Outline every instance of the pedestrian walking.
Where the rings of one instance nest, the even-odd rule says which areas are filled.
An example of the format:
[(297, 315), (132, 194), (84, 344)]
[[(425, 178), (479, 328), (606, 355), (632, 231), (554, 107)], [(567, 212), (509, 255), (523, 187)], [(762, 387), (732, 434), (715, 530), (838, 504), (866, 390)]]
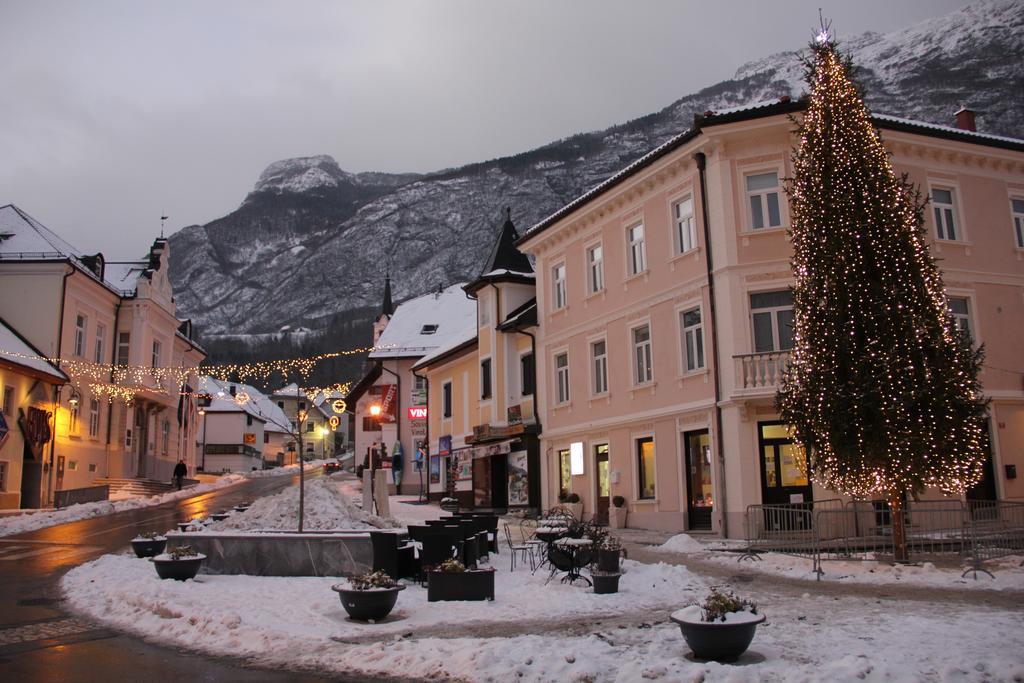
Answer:
[(173, 478), (177, 486), (178, 491), (182, 489), (184, 477), (187, 475), (187, 466), (182, 458), (175, 467), (173, 473)]

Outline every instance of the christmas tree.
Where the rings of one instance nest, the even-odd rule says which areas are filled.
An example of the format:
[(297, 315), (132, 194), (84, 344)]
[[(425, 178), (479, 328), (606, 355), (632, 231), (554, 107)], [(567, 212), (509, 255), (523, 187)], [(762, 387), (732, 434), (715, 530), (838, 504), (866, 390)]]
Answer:
[(806, 74), (811, 90), (808, 106), (798, 127), (799, 145), (793, 156), (795, 176), (786, 183), (791, 206), (794, 284), (794, 349), (777, 398), (781, 417), (792, 426), (794, 439), (811, 453), (812, 477), (825, 487), (857, 497), (882, 496), (891, 504), (897, 561), (906, 559), (902, 509), (904, 498), (932, 487), (958, 494), (981, 480), (986, 453), (984, 424), (987, 408), (977, 377), (984, 353), (954, 327), (942, 279), (925, 239), (923, 200), (907, 179), (896, 175), (851, 72), (851, 64), (840, 57), (824, 29), (813, 46)]

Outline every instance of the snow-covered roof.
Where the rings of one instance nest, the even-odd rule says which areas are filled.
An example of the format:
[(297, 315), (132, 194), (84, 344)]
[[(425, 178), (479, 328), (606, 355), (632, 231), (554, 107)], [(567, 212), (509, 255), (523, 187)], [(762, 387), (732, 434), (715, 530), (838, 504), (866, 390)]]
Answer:
[(18, 255), (22, 258), (36, 260), (63, 260), (68, 257), (78, 261), (83, 254), (52, 231), (14, 205), (8, 204), (0, 208), (0, 256), (11, 257)]
[(468, 298), (463, 290), (464, 283), (458, 283), (438, 292), (429, 293), (407, 301), (399, 305), (377, 343), (378, 350), (371, 353), (370, 359), (421, 357), (464, 337), (468, 330), (476, 331), (476, 301)]
[(104, 270), (105, 280), (114, 288), (126, 293), (133, 293), (137, 290), (139, 277), (149, 268), (148, 262), (106, 262)]
[[(202, 376), (199, 382), (199, 392), (207, 394), (211, 397), (210, 405), (204, 409), (210, 412), (240, 412), (248, 414), (264, 423), (266, 432), (290, 433), (290, 421), (281, 409), (272, 399), (256, 388), (246, 384), (219, 380), (208, 376)], [(245, 392), (249, 397), (249, 401), (239, 404), (231, 394), (232, 385), (235, 389), (236, 395)]]
[(1015, 138), (967, 130), (951, 126), (942, 125), (885, 114), (872, 114), (872, 119), (877, 123), (893, 123), (924, 130), (928, 130), (949, 135), (954, 135), (979, 142), (988, 141), (1013, 145), (1024, 145), (1024, 140)]
[(462, 334), (453, 339), (446, 345), (437, 349), (419, 360), (413, 365), (413, 369), (423, 368), (431, 364), (431, 362), (446, 355), (456, 349), (477, 339), (478, 334), (475, 325), (471, 330), (467, 330)]
[(293, 382), (286, 385), (274, 391), (271, 395), (291, 398), (295, 398), (300, 396), (304, 396), (304, 391), (303, 393), (297, 384)]
[(63, 383), (69, 379), (64, 373), (47, 361), (35, 358), (42, 355), (38, 350), (34, 348), (0, 318), (0, 361), (17, 365), (51, 377)]

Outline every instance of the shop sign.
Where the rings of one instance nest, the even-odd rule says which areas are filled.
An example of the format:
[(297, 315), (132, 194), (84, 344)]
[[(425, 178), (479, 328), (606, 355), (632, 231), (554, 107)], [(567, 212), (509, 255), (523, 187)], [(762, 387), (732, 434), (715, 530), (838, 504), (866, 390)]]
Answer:
[(412, 420), (427, 420), (428, 412), (427, 406), (416, 406), (408, 408), (408, 417)]
[(521, 424), (522, 422), (521, 406), (519, 405), (508, 406), (507, 413), (507, 421), (510, 426)]
[(256, 442), (256, 433), (243, 433), (243, 444), (254, 445)]
[(381, 412), (378, 419), (382, 423), (395, 423), (397, 416), (397, 385), (391, 384), (387, 385), (381, 385)]

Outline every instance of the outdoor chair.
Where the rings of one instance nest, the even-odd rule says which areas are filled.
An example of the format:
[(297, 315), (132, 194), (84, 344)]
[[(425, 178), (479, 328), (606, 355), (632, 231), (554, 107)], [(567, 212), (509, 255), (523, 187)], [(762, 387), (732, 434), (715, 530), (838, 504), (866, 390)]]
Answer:
[[(401, 579), (401, 564), (406, 564), (407, 568), (411, 568), (411, 562), (402, 563), (399, 558), (407, 551), (400, 551), (399, 544), (399, 536), (393, 532), (381, 531), (369, 531), (373, 552), (373, 570), (385, 572), (395, 580)], [(413, 548), (409, 546), (407, 552), (411, 554)]]
[(513, 544), (512, 536), (508, 524), (504, 523), (504, 532), (510, 551), (511, 559), (511, 564), (510, 571), (515, 571), (516, 555), (521, 554), (524, 562), (528, 560), (532, 571), (535, 571), (535, 562), (533, 548), (525, 543), (517, 545)]
[(436, 529), (424, 534), (422, 541), (423, 546), (420, 553), (420, 576), (421, 584), (425, 579), (425, 569), (436, 566), (449, 559), (461, 553), (461, 542), (457, 539), (457, 534), (453, 534), (451, 530)]
[(499, 550), (498, 533), (498, 516), (492, 514), (484, 517), (485, 523), (485, 529), (489, 535), (490, 551), (498, 554)]
[(477, 515), (468, 520), (473, 524), (477, 534), (478, 546), (478, 553), (479, 557), (486, 557), (492, 549), (488, 535), (489, 531), (487, 520), (487, 516), (481, 515)]
[(407, 527), (410, 540), (420, 542), (422, 542), (424, 533), (428, 531), (431, 527), (424, 525), (408, 525)]
[(479, 544), (474, 523), (470, 521), (461, 521), (458, 527), (462, 533), (463, 549), (463, 563), (466, 568), (477, 565), (479, 557)]

